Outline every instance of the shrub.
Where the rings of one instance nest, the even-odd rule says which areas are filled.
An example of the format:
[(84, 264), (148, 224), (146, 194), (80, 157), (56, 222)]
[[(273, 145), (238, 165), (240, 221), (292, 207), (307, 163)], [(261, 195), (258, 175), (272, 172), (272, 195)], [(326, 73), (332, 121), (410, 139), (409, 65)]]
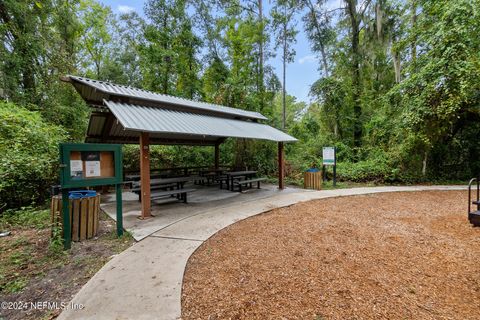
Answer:
[(38, 112), (33, 112), (11, 103), (0, 102), (0, 208), (9, 208), (22, 206), (43, 201), (46, 197), (49, 186), (57, 181), (58, 175), (57, 165), (58, 161), (58, 143), (66, 138), (65, 131), (60, 127), (46, 123)]

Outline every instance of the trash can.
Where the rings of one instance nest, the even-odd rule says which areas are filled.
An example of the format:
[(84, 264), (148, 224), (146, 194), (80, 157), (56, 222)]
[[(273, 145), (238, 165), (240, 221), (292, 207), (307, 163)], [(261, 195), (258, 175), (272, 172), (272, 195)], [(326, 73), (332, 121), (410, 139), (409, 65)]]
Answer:
[(304, 172), (304, 188), (307, 189), (321, 190), (322, 184), (322, 173), (323, 172), (318, 169), (314, 168), (311, 168)]
[[(69, 191), (69, 205), (70, 221), (72, 241), (79, 241), (92, 238), (97, 236), (98, 232), (100, 205), (100, 196), (96, 191), (86, 190)], [(63, 223), (62, 204), (62, 195), (56, 195), (52, 197), (51, 204), (51, 216), (52, 228), (62, 227)]]

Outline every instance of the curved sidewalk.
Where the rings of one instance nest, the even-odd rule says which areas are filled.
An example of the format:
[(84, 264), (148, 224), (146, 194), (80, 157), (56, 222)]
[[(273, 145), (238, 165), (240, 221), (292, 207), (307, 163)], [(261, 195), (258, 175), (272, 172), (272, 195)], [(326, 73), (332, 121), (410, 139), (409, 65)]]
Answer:
[(291, 205), (300, 202), (324, 198), (390, 192), (441, 190), (466, 190), (465, 186), (419, 186), (397, 187), (392, 186), (314, 191), (306, 191), (290, 193), (279, 192), (273, 196), (249, 202), (232, 204), (232, 206), (218, 208), (180, 220), (152, 234), (115, 257), (90, 279), (88, 283), (77, 293), (71, 302), (85, 306), (82, 310), (64, 310), (58, 319), (172, 319), (179, 319), (181, 315), (181, 292), (184, 269), (191, 254), (206, 240), (220, 230), (240, 220), (272, 209)]

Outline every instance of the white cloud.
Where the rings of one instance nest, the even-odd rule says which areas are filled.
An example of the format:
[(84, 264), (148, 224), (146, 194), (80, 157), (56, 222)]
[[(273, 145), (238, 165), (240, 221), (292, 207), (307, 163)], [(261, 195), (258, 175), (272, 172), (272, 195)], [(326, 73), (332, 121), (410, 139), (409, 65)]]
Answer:
[(127, 5), (118, 5), (117, 10), (122, 14), (127, 14), (131, 12), (135, 11), (135, 8)]
[(309, 55), (305, 56), (299, 59), (299, 63), (302, 64), (307, 63), (311, 63), (316, 61), (316, 59), (315, 55)]

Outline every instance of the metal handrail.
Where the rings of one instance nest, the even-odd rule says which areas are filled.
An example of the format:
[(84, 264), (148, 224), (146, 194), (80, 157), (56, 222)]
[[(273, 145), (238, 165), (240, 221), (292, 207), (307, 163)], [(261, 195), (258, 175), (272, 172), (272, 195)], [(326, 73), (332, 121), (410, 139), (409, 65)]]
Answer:
[(477, 203), (477, 210), (480, 210), (480, 202), (479, 204), (480, 198), (480, 179), (476, 178), (472, 178), (469, 182), (468, 187), (468, 213), (471, 213), (471, 203), (472, 205), (471, 196), (471, 187), (474, 181), (478, 182), (477, 183), (477, 195), (476, 199)]

